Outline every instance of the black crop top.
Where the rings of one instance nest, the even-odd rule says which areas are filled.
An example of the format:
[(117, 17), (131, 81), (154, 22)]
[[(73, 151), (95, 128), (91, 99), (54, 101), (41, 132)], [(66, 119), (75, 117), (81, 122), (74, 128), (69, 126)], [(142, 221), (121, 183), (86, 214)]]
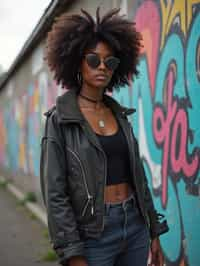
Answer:
[(118, 130), (115, 134), (111, 135), (103, 136), (105, 135), (96, 134), (105, 153), (107, 158), (107, 174), (106, 185), (109, 185), (122, 183), (126, 182), (130, 183), (130, 169), (128, 152), (128, 145), (124, 135), (120, 126)]

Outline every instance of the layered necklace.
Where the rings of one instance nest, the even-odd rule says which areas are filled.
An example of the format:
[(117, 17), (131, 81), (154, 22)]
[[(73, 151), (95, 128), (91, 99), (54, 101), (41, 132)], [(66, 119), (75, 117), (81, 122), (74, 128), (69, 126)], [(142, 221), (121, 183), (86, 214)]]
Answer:
[[(84, 99), (90, 102), (97, 103), (99, 103), (103, 101), (101, 100), (95, 100), (88, 97), (80, 93), (79, 96)], [(103, 119), (99, 119), (98, 122), (98, 124), (100, 128), (104, 128), (105, 126), (105, 121)]]

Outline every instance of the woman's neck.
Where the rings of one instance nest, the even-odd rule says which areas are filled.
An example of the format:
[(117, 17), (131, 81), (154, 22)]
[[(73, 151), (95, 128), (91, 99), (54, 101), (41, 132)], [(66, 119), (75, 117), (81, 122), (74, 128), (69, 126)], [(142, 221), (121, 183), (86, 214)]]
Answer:
[(103, 87), (102, 89), (100, 88), (91, 87), (87, 85), (83, 85), (80, 91), (80, 95), (81, 94), (91, 99), (98, 101), (102, 101), (104, 91)]
[[(94, 110), (100, 109), (104, 106), (103, 101), (103, 94), (104, 90), (102, 89), (96, 88), (92, 88), (88, 86), (83, 86), (80, 91), (79, 94), (79, 103), (80, 107), (89, 108), (96, 109)], [(89, 99), (86, 99), (87, 98)]]

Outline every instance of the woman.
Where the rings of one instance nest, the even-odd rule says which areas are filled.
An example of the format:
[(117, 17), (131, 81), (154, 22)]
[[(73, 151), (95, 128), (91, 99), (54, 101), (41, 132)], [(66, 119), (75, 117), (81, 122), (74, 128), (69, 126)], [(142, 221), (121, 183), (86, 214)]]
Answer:
[(136, 30), (134, 24), (118, 14), (119, 10), (113, 9), (101, 18), (97, 8), (96, 23), (86, 11), (82, 10), (82, 15), (70, 15), (64, 14), (56, 21), (48, 35), (47, 46), (47, 60), (50, 68), (54, 73), (55, 80), (69, 90), (57, 98), (55, 107), (47, 112), (46, 133), (42, 141), (41, 172), (41, 181), (43, 196), (47, 209), (49, 230), (52, 243), (62, 265), (77, 266), (111, 266), (116, 265), (125, 266), (142, 266), (147, 264), (149, 246), (151, 238), (152, 264), (157, 265), (163, 265), (163, 259), (158, 236), (168, 230), (166, 221), (159, 223), (160, 215), (155, 211), (142, 164), (139, 157), (138, 145), (131, 126), (126, 117), (135, 111), (122, 106), (105, 93), (110, 92), (115, 88), (128, 84), (130, 76), (138, 75), (137, 66), (141, 44), (141, 36)]

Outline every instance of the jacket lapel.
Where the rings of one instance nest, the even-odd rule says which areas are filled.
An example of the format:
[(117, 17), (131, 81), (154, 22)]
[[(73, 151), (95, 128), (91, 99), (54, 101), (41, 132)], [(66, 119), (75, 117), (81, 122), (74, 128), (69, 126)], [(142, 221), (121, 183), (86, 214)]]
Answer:
[[(84, 117), (80, 110), (79, 105), (78, 107), (77, 96), (75, 90), (71, 89), (63, 94), (63, 95), (57, 97), (56, 102), (56, 109), (59, 123), (63, 124), (72, 123), (78, 123), (81, 127), (83, 130), (89, 141), (99, 149), (102, 150), (100, 143), (96, 135), (87, 121)], [(129, 145), (129, 135), (127, 116), (135, 112), (135, 109), (131, 108), (127, 108), (122, 106), (115, 100), (111, 97), (105, 94), (104, 97), (104, 101), (107, 106), (111, 109), (123, 130)]]

